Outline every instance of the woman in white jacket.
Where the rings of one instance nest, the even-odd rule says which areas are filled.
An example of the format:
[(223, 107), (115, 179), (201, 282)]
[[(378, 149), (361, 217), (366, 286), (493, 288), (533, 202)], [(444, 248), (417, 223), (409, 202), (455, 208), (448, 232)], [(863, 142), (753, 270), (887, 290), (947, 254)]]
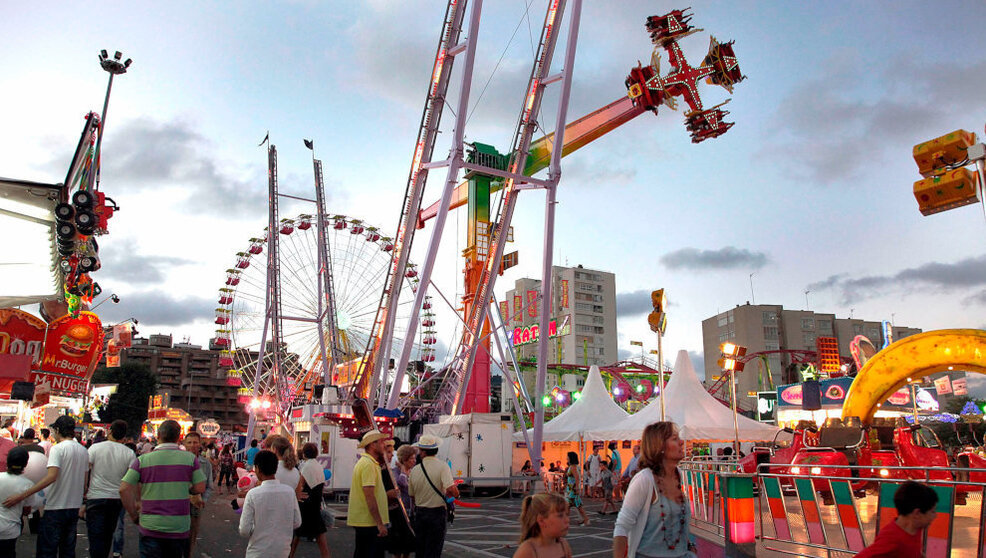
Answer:
[(614, 530), (613, 558), (686, 557), (695, 558), (694, 547), (690, 544), (690, 506), (682, 489), (681, 476), (676, 466), (684, 457), (685, 443), (679, 436), (677, 426), (672, 422), (662, 421), (648, 425), (642, 432), (639, 471), (632, 479), (627, 490)]

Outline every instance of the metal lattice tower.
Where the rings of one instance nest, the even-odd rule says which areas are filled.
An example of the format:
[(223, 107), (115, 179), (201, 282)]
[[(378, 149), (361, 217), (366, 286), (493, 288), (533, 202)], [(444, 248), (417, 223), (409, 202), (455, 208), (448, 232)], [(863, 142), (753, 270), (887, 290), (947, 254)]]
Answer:
[[(404, 202), (395, 241), (393, 263), (374, 323), (372, 336), (366, 349), (367, 358), (357, 380), (353, 385), (352, 397), (364, 395), (373, 396), (370, 380), (379, 385), (379, 397), (382, 403), (385, 394), (387, 379), (387, 369), (396, 315), (395, 310), (402, 286), (402, 279), (407, 267), (417, 225), (417, 221), (423, 198), (428, 171), (427, 164), (431, 162), (440, 123), (444, 108), (454, 57), (463, 50), (459, 40), (467, 0), (449, 0), (447, 7), (426, 102), (424, 107), (408, 179)], [(417, 323), (414, 317), (406, 338), (413, 338)], [(416, 297), (414, 315), (421, 309), (421, 304)], [(423, 278), (424, 288), (419, 291), (427, 290), (427, 282)], [(403, 373), (403, 369), (398, 366), (398, 374)]]
[[(254, 398), (258, 395), (264, 378), (269, 378), (267, 385), (272, 386), (271, 394), (272, 398), (271, 406), (278, 415), (285, 417), (290, 405), (289, 390), (282, 372), (281, 352), (284, 347), (281, 331), (280, 266), (278, 255), (278, 228), (279, 222), (277, 170), (277, 147), (270, 143), (268, 150), (269, 210), (267, 234), (267, 269), (265, 301), (265, 316), (257, 364), (256, 379), (254, 386)], [(251, 436), (256, 423), (256, 410), (250, 414), (247, 433)], [(267, 366), (268, 345), (271, 349), (270, 354), (270, 367)], [(268, 329), (271, 334), (268, 341)]]
[[(342, 352), (339, 345), (333, 279), (331, 271), (332, 265), (326, 232), (327, 224), (325, 217), (323, 176), (321, 160), (315, 159), (313, 154), (313, 166), (316, 196), (318, 236), (318, 259), (319, 279), (317, 287), (318, 306), (317, 311), (318, 317), (317, 326), (319, 337), (323, 381), (323, 385), (330, 385), (333, 366), (341, 362)], [(326, 338), (328, 338), (329, 346), (326, 350)]]

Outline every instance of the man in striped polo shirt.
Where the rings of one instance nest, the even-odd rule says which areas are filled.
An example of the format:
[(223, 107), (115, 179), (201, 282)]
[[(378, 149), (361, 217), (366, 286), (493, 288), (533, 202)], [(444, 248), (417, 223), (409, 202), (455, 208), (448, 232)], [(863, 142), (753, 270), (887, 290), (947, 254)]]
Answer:
[(158, 444), (153, 451), (142, 455), (135, 460), (123, 478), (120, 488), (121, 499), (128, 514), (139, 527), (140, 535), (139, 549), (141, 558), (185, 558), (189, 556), (190, 504), (190, 495), (203, 493), (205, 489), (205, 479), (199, 465), (197, 457), (186, 451), (181, 450), (177, 443), (180, 436), (180, 426), (175, 420), (166, 420), (158, 428)]

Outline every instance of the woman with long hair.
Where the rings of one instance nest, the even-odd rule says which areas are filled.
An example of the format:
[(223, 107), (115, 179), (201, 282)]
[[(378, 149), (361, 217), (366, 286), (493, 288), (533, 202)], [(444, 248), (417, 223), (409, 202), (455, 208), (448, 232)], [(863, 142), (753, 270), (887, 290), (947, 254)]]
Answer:
[(682, 487), (678, 463), (684, 458), (685, 442), (679, 437), (677, 425), (669, 421), (659, 421), (645, 427), (641, 440), (641, 455), (639, 461), (639, 471), (630, 482), (614, 529), (613, 558), (659, 557), (695, 557), (690, 546), (690, 532), (689, 528), (690, 508)]
[(275, 477), (279, 482), (288, 486), (296, 490), (301, 479), (301, 475), (297, 468), (298, 461), (296, 452), (288, 438), (282, 435), (268, 435), (265, 441), (271, 450), (278, 458), (278, 468)]
[(580, 480), (580, 475), (578, 454), (571, 451), (567, 453), (568, 461), (568, 466), (565, 473), (565, 477), (566, 481), (565, 496), (571, 508), (575, 508), (580, 514), (582, 518), (582, 525), (589, 526), (589, 520), (583, 508), (582, 500), (579, 494)]

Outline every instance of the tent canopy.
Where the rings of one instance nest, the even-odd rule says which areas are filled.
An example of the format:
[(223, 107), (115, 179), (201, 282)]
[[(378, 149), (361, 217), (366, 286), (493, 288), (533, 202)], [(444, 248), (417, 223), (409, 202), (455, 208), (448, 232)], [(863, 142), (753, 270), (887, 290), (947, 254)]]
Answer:
[[(609, 440), (613, 438), (593, 437), (589, 431), (602, 425), (614, 425), (626, 419), (629, 415), (614, 402), (603, 382), (599, 368), (593, 365), (589, 371), (580, 398), (567, 409), (553, 419), (545, 423), (543, 429), (543, 441)], [(513, 435), (514, 441), (524, 441), (523, 432), (518, 432)], [(528, 436), (533, 435), (533, 429), (528, 429)]]
[[(665, 401), (667, 405), (666, 419), (674, 422), (679, 426), (681, 437), (686, 440), (734, 440), (734, 424), (732, 411), (709, 394), (697, 377), (687, 352), (683, 350), (678, 353), (673, 373), (665, 388)], [(593, 439), (614, 440), (628, 440), (639, 439), (645, 426), (661, 420), (661, 398), (656, 398), (648, 406), (621, 422), (610, 426), (600, 420), (594, 421), (598, 426), (589, 432)], [(741, 441), (771, 440), (779, 429), (775, 427), (738, 415), (739, 437)]]

